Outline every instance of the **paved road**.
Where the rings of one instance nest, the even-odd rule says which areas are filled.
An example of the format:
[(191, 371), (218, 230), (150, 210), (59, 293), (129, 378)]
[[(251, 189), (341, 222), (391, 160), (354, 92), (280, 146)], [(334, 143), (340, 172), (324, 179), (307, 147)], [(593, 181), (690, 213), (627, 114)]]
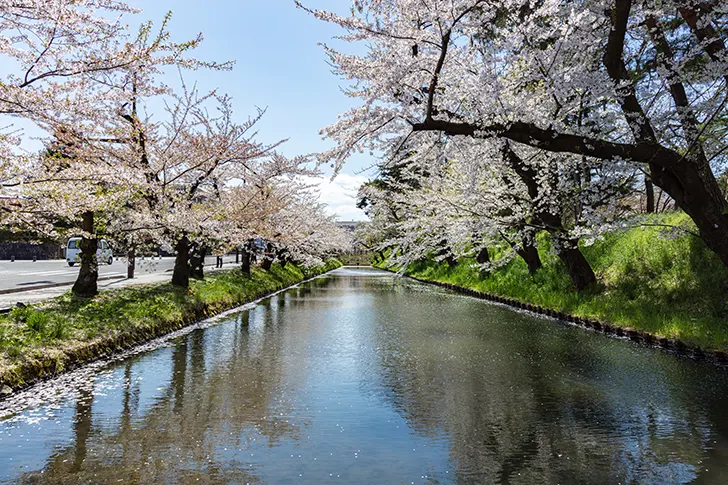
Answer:
[[(71, 283), (75, 281), (79, 270), (78, 265), (70, 268), (64, 260), (52, 260), (50, 261), (16, 261), (12, 263), (8, 261), (0, 261), (0, 290), (31, 288), (44, 285), (63, 283)], [(135, 274), (138, 276), (171, 272), (174, 264), (174, 257), (166, 257), (161, 259), (157, 258), (141, 260), (137, 260)], [(121, 260), (109, 265), (103, 264), (99, 266), (100, 277), (110, 277), (121, 276), (125, 277), (127, 273), (125, 261)], [(215, 266), (215, 256), (206, 258), (206, 267)], [(234, 256), (224, 258), (226, 267), (234, 263)]]

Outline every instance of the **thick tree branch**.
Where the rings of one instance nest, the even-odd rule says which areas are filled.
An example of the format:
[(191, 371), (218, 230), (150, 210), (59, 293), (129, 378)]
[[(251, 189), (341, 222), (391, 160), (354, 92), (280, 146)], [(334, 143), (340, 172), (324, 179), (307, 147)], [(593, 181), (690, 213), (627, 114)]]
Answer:
[(623, 59), (624, 43), (632, 4), (631, 0), (616, 0), (614, 9), (610, 13), (612, 24), (603, 61), (609, 76), (615, 82), (617, 95), (621, 98), (620, 105), (636, 140), (654, 144), (658, 144), (655, 133), (636, 95), (635, 89)]
[(427, 120), (421, 123), (412, 124), (413, 131), (417, 132), (434, 131), (439, 131), (451, 136), (461, 135), (477, 138), (502, 137), (519, 143), (553, 152), (580, 154), (604, 160), (622, 159), (643, 163), (653, 163), (665, 167), (671, 167), (681, 159), (680, 154), (672, 150), (655, 143), (640, 142), (633, 144), (616, 143), (580, 135), (560, 133), (551, 128), (543, 129), (532, 123), (522, 122), (514, 122), (506, 125), (497, 123), (482, 126), (471, 123), (461, 122), (451, 122), (443, 120)]

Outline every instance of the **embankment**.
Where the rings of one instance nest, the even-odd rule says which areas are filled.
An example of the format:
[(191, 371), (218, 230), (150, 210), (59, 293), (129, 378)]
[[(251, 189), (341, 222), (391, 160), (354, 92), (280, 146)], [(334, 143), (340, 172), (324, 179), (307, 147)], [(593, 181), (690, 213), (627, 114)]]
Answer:
[(126, 349), (255, 300), (341, 266), (338, 260), (330, 260), (323, 267), (303, 268), (288, 264), (283, 268), (276, 264), (268, 271), (255, 268), (249, 278), (237, 269), (211, 274), (202, 281), (192, 281), (189, 291), (166, 284), (132, 286), (102, 293), (93, 299), (80, 299), (67, 294), (39, 305), (13, 309), (11, 314), (0, 316), (0, 389), (5, 393), (30, 385), (36, 381), (49, 378), (82, 364)]

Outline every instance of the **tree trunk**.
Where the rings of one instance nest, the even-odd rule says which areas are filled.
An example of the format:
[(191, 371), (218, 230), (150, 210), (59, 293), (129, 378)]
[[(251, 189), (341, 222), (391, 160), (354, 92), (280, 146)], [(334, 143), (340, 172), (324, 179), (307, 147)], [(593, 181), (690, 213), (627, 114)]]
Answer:
[(655, 213), (656, 211), (655, 196), (654, 185), (650, 179), (645, 178), (645, 183), (646, 205), (646, 213)]
[(175, 247), (176, 252), (176, 256), (172, 280), (172, 284), (184, 288), (188, 288), (189, 286), (190, 273), (189, 256), (189, 249), (190, 245), (189, 240), (186, 235), (180, 238)]
[[(96, 252), (98, 247), (98, 239), (94, 236), (90, 238), (83, 236), (80, 243), (80, 247), (81, 251), (80, 255), (81, 263), (77, 279), (72, 289), (72, 293), (78, 296), (87, 297), (94, 297), (98, 292), (98, 288), (97, 284), (98, 278), (98, 264)], [(87, 233), (94, 234), (94, 211), (87, 211), (82, 214), (82, 230)]]
[(268, 243), (266, 248), (261, 266), (265, 271), (270, 271), (274, 258), (274, 246), (272, 243)]
[(537, 249), (534, 243), (534, 239), (533, 235), (528, 235), (523, 237), (522, 243), (522, 247), (515, 252), (525, 261), (528, 267), (529, 274), (532, 276), (543, 266)]
[(567, 231), (563, 226), (561, 217), (545, 209), (538, 214), (538, 218), (544, 224), (547, 231), (550, 235), (556, 246), (557, 254), (562, 261), (566, 266), (570, 277), (577, 290), (581, 291), (596, 282), (596, 277), (589, 263), (578, 248), (579, 240), (570, 238), (566, 236)]
[(135, 248), (133, 247), (128, 250), (127, 256), (127, 279), (133, 279), (135, 275), (135, 259), (136, 255)]
[(703, 240), (708, 248), (715, 252), (724, 265), (728, 266), (728, 205), (710, 168), (706, 167), (701, 171), (692, 163), (686, 160), (668, 171), (656, 166), (651, 167), (655, 183), (671, 196), (677, 205), (689, 215), (696, 225)]
[(287, 251), (284, 248), (283, 250), (279, 250), (277, 253), (278, 260), (279, 260), (281, 265), (284, 270), (286, 266), (290, 261)]
[(488, 251), (488, 249), (484, 247), (480, 251), (476, 257), (476, 261), (480, 264), (485, 264), (491, 262), (490, 257)]
[[(728, 266), (728, 217), (726, 213), (728, 206), (707, 160), (696, 129), (697, 122), (684, 89), (678, 78), (668, 78), (671, 95), (676, 106), (686, 139), (691, 147), (692, 153), (681, 154), (667, 149), (658, 166), (653, 160), (649, 164), (652, 181), (674, 199), (677, 205), (687, 213), (695, 223), (705, 244), (718, 255), (724, 265)], [(604, 59), (604, 63), (611, 78), (619, 87), (617, 91), (622, 96), (621, 107), (638, 143), (646, 143), (662, 148), (657, 142), (653, 129), (636, 95), (634, 86), (622, 57), (632, 1), (628, 0), (617, 0), (611, 16), (612, 25)], [(699, 21), (698, 11), (683, 7), (680, 12), (697, 37), (705, 43), (705, 50), (713, 60), (719, 60), (724, 45), (714, 42), (715, 38), (707, 23)], [(670, 67), (672, 54), (661, 32), (651, 28), (650, 32), (656, 48), (661, 55), (661, 66)], [(648, 25), (659, 26), (653, 19), (647, 18)]]
[(249, 242), (248, 247), (250, 262), (251, 265), (257, 264), (258, 258), (258, 253), (257, 255), (258, 248), (254, 239), (250, 239)]
[[(684, 135), (689, 148), (678, 160), (668, 164), (663, 164), (663, 169), (655, 180), (695, 222), (706, 245), (716, 253), (724, 264), (728, 266), (728, 205), (712, 170), (704, 149), (699, 122), (688, 96), (688, 91), (677, 72), (679, 64), (664, 32), (660, 21), (654, 16), (649, 16), (644, 20), (658, 54), (657, 60), (662, 69), (660, 73), (669, 84), (670, 91)], [(708, 22), (701, 22), (699, 10), (681, 7), (680, 12), (695, 34), (702, 42), (706, 51), (713, 61), (717, 61), (726, 53), (723, 42)], [(728, 73), (724, 77), (728, 84)], [(703, 5), (710, 10), (710, 4)], [(655, 168), (651, 166), (651, 171), (656, 172)]]
[(597, 282), (597, 278), (590, 265), (578, 247), (578, 241), (568, 240), (561, 240), (556, 243), (561, 247), (557, 248), (557, 253), (562, 262), (565, 264), (570, 277), (574, 285), (578, 291), (582, 291)]
[(254, 239), (249, 239), (242, 249), (242, 266), (241, 268), (243, 273), (249, 276), (251, 273), (251, 266), (254, 262), (256, 248)]
[(241, 258), (242, 256), (242, 262), (241, 269), (244, 274), (249, 275), (251, 274), (251, 258), (250, 253), (247, 248), (242, 251)]
[(446, 256), (442, 260), (446, 262), (449, 267), (454, 267), (457, 263), (454, 257), (449, 252), (447, 240), (443, 239), (437, 245), (441, 248), (436, 252), (436, 257), (441, 257)]
[(206, 246), (201, 246), (194, 249), (190, 259), (191, 273), (192, 278), (200, 280), (204, 280), (204, 262), (207, 250)]

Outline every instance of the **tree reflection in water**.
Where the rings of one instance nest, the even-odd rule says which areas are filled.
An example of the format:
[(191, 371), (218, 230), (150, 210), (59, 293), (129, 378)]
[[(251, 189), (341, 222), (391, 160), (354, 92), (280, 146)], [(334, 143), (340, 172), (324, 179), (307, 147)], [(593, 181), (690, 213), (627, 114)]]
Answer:
[[(39, 456), (46, 456), (44, 466), (7, 477), (15, 483), (209, 483), (461, 483), (724, 483), (728, 467), (728, 419), (724, 414), (728, 392), (726, 370), (698, 364), (626, 342), (617, 341), (404, 280), (379, 273), (339, 270), (334, 277), (317, 279), (269, 299), (253, 309), (236, 314), (215, 327), (195, 331), (160, 349), (112, 365), (110, 379), (120, 384), (115, 390), (98, 385), (67, 404), (68, 422), (61, 416), (50, 422), (74, 435), (66, 444), (40, 434), (34, 441)], [(18, 435), (33, 436), (34, 429), (16, 422), (13, 437), (3, 437), (0, 464), (9, 463)]]
[[(167, 483), (260, 483), (260, 478), (236, 454), (250, 441), (263, 439), (271, 447), (283, 440), (298, 440), (301, 433), (299, 426), (277, 416), (285, 413), (274, 395), (281, 377), (280, 362), (275, 356), (280, 350), (274, 339), (268, 341), (263, 355), (250, 358), (245, 351), (248, 338), (249, 312), (245, 311), (237, 316), (231, 332), (219, 337), (232, 339), (230, 348), (235, 351), (215, 360), (215, 365), (208, 368), (208, 352), (215, 352), (219, 347), (205, 343), (205, 331), (196, 331), (179, 340), (170, 350), (171, 378), (148, 410), (139, 410), (139, 381), (133, 379), (134, 361), (124, 363), (124, 383), (121, 394), (122, 406), (118, 427), (112, 433), (105, 427), (94, 428), (93, 397), (91, 391), (85, 391), (77, 401), (73, 429), (75, 438), (73, 443), (56, 451), (41, 472), (31, 472), (19, 478), (19, 483), (111, 483), (121, 479), (123, 483), (146, 484), (153, 483), (163, 477)], [(235, 386), (230, 384), (230, 377), (236, 378)]]

